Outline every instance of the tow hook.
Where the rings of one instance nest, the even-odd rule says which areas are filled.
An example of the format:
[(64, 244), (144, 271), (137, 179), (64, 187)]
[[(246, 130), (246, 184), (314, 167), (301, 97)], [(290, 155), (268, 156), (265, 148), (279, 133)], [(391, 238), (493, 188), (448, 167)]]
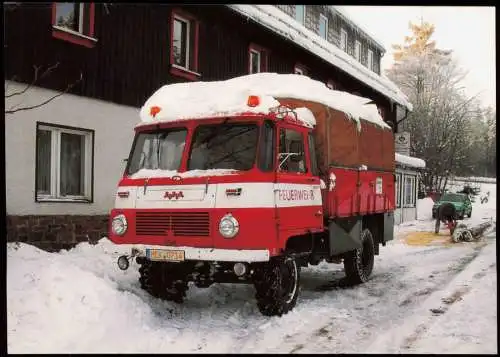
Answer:
[(129, 268), (131, 259), (139, 254), (139, 250), (135, 248), (132, 248), (131, 253), (130, 255), (123, 255), (118, 258), (117, 264), (120, 270), (126, 270)]

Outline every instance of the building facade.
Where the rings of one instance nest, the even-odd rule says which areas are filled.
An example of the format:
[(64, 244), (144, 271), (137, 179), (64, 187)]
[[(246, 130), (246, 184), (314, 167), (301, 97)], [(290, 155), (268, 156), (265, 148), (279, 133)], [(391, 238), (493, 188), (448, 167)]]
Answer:
[(96, 240), (107, 232), (107, 214), (113, 205), (117, 183), (123, 171), (133, 137), (133, 128), (139, 121), (138, 111), (147, 98), (162, 85), (179, 82), (221, 80), (256, 72), (300, 73), (322, 82), (331, 88), (342, 90), (370, 98), (377, 104), (384, 119), (397, 130), (396, 123), (411, 107), (398, 88), (380, 73), (380, 57), (384, 50), (376, 41), (334, 8), (315, 5), (254, 5), (190, 5), (114, 3), (6, 3), (4, 7), (5, 32), (4, 37), (4, 63), (6, 95), (6, 142), (7, 230), (10, 241), (28, 241), (46, 249), (64, 248), (85, 240)]

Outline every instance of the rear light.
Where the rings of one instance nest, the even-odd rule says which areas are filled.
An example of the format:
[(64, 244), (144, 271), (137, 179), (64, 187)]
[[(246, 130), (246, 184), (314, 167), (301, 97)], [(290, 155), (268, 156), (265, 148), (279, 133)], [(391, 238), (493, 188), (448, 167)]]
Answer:
[(247, 105), (250, 107), (255, 107), (259, 105), (260, 103), (260, 98), (258, 96), (250, 95), (248, 98)]
[(242, 191), (242, 189), (241, 188), (237, 188), (235, 189), (226, 189), (225, 193), (226, 193), (227, 196), (240, 196)]
[(121, 198), (128, 198), (129, 196), (129, 192), (127, 191), (121, 191), (123, 192), (118, 192), (117, 195)]

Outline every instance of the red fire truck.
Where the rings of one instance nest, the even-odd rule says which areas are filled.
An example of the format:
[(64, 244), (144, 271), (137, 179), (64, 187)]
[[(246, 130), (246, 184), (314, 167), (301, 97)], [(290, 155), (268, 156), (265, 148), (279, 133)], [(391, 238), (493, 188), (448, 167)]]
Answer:
[[(118, 185), (115, 206), (110, 215), (109, 239), (117, 244), (132, 244), (131, 253), (118, 259), (120, 269), (127, 269), (133, 257), (139, 265), (141, 287), (155, 297), (180, 303), (185, 298), (189, 281), (200, 287), (207, 287), (214, 283), (254, 283), (257, 305), (262, 314), (279, 316), (293, 309), (299, 296), (300, 268), (318, 264), (322, 261), (344, 264), (346, 282), (353, 284), (363, 283), (369, 278), (380, 246), (393, 239), (394, 183), (394, 142), (392, 129), (381, 120), (353, 119), (354, 106), (349, 115), (324, 98), (349, 99), (350, 94), (331, 91), (320, 83), (299, 75), (297, 81), (311, 81), (325, 90), (317, 101), (314, 96), (288, 93), (280, 97), (276, 94), (271, 98), (275, 106), (269, 107), (269, 93), (247, 95), (248, 91), (242, 91), (242, 105), (227, 111), (197, 115), (194, 119), (187, 115), (176, 117), (178, 109), (171, 107), (174, 117), (169, 120), (161, 120), (161, 113), (167, 114), (171, 111), (152, 96), (140, 112), (150, 119), (137, 126), (135, 137), (125, 171)], [(365, 101), (359, 101), (360, 113), (367, 113)], [(183, 98), (189, 102), (189, 91), (184, 91)], [(190, 84), (192, 93), (200, 82)], [(172, 88), (171, 94), (179, 91)]]

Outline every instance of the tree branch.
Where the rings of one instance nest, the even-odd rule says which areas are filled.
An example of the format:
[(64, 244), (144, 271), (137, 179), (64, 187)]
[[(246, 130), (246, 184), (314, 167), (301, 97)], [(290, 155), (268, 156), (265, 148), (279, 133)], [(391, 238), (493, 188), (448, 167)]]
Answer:
[(56, 64), (52, 66), (45, 70), (39, 78), (38, 75), (41, 66), (38, 66), (34, 65), (33, 67), (35, 71), (34, 78), (32, 82), (26, 86), (23, 90), (6, 95), (5, 94), (5, 98), (10, 98), (14, 96), (23, 94), (30, 88), (39, 80), (42, 79), (52, 72), (55, 69), (59, 66), (59, 62), (56, 63)]

